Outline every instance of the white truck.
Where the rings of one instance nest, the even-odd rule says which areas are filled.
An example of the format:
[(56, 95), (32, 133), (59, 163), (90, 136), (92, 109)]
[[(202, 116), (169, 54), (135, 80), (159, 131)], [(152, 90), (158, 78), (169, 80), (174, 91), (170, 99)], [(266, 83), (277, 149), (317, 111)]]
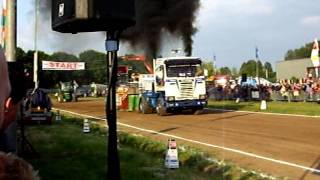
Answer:
[(187, 109), (192, 110), (194, 114), (199, 114), (207, 104), (206, 86), (205, 81), (201, 68), (201, 62), (200, 58), (190, 57), (169, 57), (165, 58), (159, 58), (154, 60), (153, 65), (154, 74), (148, 74), (140, 75), (139, 81), (140, 97), (139, 110), (143, 113), (151, 113), (155, 111), (160, 115), (166, 115), (169, 113), (178, 112)]

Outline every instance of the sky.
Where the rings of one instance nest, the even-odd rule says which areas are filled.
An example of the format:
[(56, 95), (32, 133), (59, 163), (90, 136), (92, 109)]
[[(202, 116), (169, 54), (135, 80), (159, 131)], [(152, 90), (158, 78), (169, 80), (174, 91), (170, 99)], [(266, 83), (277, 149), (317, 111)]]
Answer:
[[(303, 1), (299, 0), (201, 0), (201, 6), (199, 10), (195, 24), (199, 31), (194, 35), (193, 55), (201, 58), (207, 61), (212, 61), (214, 54), (216, 57), (216, 65), (219, 67), (226, 66), (239, 68), (243, 62), (250, 60), (255, 58), (255, 47), (258, 46), (260, 60), (263, 62), (269, 61), (274, 66), (277, 61), (283, 60), (285, 53), (290, 49), (298, 48), (309, 42), (311, 42), (316, 38), (320, 39), (320, 19), (319, 2), (316, 0), (307, 0)], [(92, 49), (103, 52), (104, 50), (104, 33), (88, 33), (73, 35), (56, 33), (51, 30), (50, 16), (40, 17), (38, 29), (38, 38), (37, 45), (38, 49), (50, 53), (61, 51), (70, 52), (76, 54), (85, 50)], [(17, 0), (17, 24), (18, 22), (17, 36), (18, 46), (26, 50), (34, 49), (34, 0)], [(170, 56), (170, 49), (183, 48), (181, 41), (177, 38), (166, 36), (162, 43), (163, 43), (161, 54), (164, 56)], [(122, 43), (119, 54), (134, 53), (139, 53), (139, 51), (130, 49), (128, 45)]]

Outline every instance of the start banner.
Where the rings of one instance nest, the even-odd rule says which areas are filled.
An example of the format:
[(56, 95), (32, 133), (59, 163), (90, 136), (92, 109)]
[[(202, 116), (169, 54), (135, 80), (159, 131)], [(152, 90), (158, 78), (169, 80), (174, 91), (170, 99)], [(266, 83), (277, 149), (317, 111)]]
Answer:
[(42, 61), (42, 70), (85, 70), (85, 62), (62, 62), (46, 61)]

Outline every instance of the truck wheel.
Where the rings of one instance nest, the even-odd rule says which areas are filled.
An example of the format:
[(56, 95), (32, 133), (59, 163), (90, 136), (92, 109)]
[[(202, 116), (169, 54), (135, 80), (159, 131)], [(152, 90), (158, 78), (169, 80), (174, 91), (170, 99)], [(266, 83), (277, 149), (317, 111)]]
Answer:
[(150, 114), (152, 113), (152, 109), (149, 105), (145, 98), (142, 97), (140, 100), (139, 107), (139, 111), (143, 113), (144, 114)]
[(156, 109), (157, 114), (161, 116), (165, 116), (168, 115), (167, 110), (167, 109), (164, 105), (163, 98), (159, 98), (158, 101)]

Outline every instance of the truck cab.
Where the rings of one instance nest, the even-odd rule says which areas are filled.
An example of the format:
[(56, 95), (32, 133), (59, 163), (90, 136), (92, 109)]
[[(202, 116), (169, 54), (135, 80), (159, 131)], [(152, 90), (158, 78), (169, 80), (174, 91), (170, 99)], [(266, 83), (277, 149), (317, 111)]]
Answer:
[[(145, 102), (149, 101), (148, 105), (156, 111), (160, 115), (164, 115), (168, 113), (188, 109), (190, 109), (196, 113), (199, 113), (207, 104), (206, 88), (205, 79), (202, 72), (201, 67), (201, 62), (200, 58), (190, 57), (170, 57), (166, 58), (159, 58), (154, 60), (153, 65), (154, 73), (152, 82), (153, 84), (152, 89), (146, 88), (149, 91), (143, 91), (141, 98), (141, 101)], [(142, 113), (144, 107), (141, 105)]]

